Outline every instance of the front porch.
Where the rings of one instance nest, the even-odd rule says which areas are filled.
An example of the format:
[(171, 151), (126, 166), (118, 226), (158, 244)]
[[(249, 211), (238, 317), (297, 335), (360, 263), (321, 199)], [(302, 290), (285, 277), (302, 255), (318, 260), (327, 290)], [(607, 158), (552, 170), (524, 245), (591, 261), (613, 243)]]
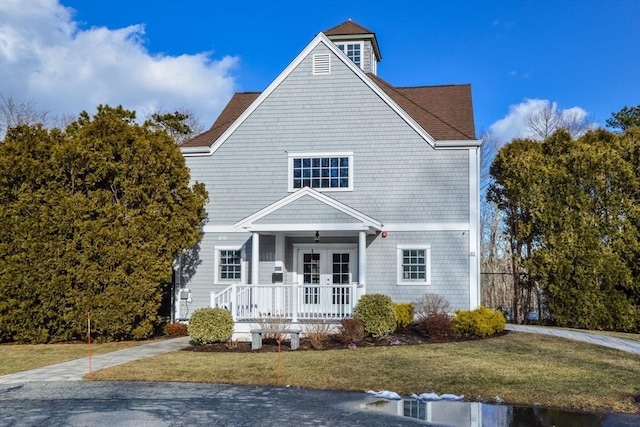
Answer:
[(211, 306), (223, 308), (231, 311), (235, 322), (253, 322), (278, 319), (293, 323), (308, 321), (332, 321), (337, 322), (344, 318), (351, 318), (353, 310), (360, 297), (366, 293), (365, 286), (354, 282), (347, 284), (263, 284), (253, 285), (233, 284), (219, 293), (211, 292)]

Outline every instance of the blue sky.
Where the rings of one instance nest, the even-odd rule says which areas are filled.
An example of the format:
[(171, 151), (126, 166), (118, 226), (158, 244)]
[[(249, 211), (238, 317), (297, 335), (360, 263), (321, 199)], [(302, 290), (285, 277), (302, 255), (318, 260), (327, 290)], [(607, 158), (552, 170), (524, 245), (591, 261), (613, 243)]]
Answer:
[(640, 105), (640, 0), (438, 1), (306, 1), (102, 0), (3, 0), (0, 4), (0, 92), (3, 96), (29, 100), (56, 114), (93, 111), (98, 103), (120, 104), (140, 110), (188, 108), (208, 127), (234, 91), (262, 91), (316, 34), (350, 18), (376, 33), (383, 57), (378, 69), (379, 76), (397, 86), (408, 86), (471, 83), (478, 136), (502, 119), (513, 118), (512, 128), (500, 137), (513, 138), (525, 115), (544, 102), (557, 103), (560, 109), (577, 109), (602, 126), (611, 113), (627, 105)]

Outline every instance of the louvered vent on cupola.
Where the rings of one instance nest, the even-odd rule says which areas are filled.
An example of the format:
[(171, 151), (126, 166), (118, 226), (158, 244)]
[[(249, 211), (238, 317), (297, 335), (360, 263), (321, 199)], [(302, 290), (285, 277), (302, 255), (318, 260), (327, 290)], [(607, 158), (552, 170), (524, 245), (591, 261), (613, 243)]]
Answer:
[(313, 75), (317, 75), (330, 74), (330, 54), (314, 54), (313, 57)]

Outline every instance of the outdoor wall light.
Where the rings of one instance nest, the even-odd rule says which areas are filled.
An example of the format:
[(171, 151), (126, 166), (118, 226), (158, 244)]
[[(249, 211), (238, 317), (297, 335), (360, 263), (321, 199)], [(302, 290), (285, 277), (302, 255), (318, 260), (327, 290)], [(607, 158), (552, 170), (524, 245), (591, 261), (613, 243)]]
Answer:
[(319, 231), (316, 231), (314, 239), (314, 243), (315, 241), (316, 243), (320, 241), (320, 238)]

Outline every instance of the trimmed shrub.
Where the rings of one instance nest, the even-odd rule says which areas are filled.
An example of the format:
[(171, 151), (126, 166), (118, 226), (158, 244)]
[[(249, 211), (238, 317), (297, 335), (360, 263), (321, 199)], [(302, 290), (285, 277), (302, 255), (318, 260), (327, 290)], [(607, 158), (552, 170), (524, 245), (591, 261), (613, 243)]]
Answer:
[(338, 338), (343, 344), (347, 345), (351, 343), (360, 343), (366, 337), (366, 333), (362, 321), (356, 318), (347, 319), (342, 319), (341, 324), (340, 330), (338, 334)]
[(419, 301), (414, 304), (414, 311), (418, 320), (429, 316), (432, 314), (448, 314), (450, 311), (450, 305), (448, 301), (444, 296), (437, 294), (425, 294)]
[(182, 323), (167, 323), (163, 329), (164, 334), (171, 337), (182, 337), (188, 335), (188, 328), (186, 324)]
[(418, 328), (422, 334), (436, 340), (447, 338), (453, 334), (453, 321), (447, 314), (439, 313), (433, 313), (421, 318), (418, 322)]
[(361, 320), (367, 333), (376, 338), (381, 338), (387, 336), (396, 329), (397, 318), (394, 311), (392, 299), (389, 296), (381, 294), (366, 294), (361, 297), (354, 310), (354, 317)]
[(232, 336), (234, 325), (233, 317), (228, 310), (221, 308), (200, 308), (195, 311), (189, 319), (188, 330), (189, 337), (197, 343), (202, 344), (217, 342), (225, 342)]
[(397, 328), (405, 328), (413, 323), (414, 317), (414, 308), (413, 304), (409, 303), (394, 303), (393, 305), (395, 314), (397, 319)]
[(482, 338), (490, 336), (503, 331), (506, 325), (506, 320), (501, 312), (481, 306), (476, 309), (471, 311), (467, 310), (457, 310), (453, 322), (453, 329), (455, 333), (463, 335), (468, 335), (475, 338)]

